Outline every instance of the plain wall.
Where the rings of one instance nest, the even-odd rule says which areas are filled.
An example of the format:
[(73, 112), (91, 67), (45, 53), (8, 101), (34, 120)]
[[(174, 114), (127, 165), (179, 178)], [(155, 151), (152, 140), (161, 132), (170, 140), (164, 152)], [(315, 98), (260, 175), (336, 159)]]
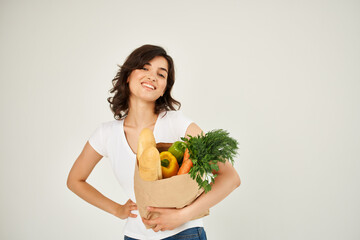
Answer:
[[(113, 115), (106, 100), (118, 67), (135, 48), (147, 43), (163, 46), (174, 59), (176, 70), (176, 81), (172, 95), (183, 104), (181, 110), (205, 131), (217, 128), (227, 129), (241, 144), (235, 166), (242, 180), (241, 186), (213, 208), (204, 221), (208, 239), (235, 239), (258, 240), (301, 239), (354, 240), (360, 238), (360, 151), (360, 103), (360, 11), (360, 1), (165, 1), (41, 1), (0, 1), (0, 96), (1, 100), (0, 173), (0, 239), (122, 239), (123, 221), (87, 203), (67, 189), (66, 180), (70, 169), (91, 134), (101, 122), (113, 120)], [(87, 181), (106, 196), (119, 203), (124, 203), (126, 197), (112, 172), (107, 158), (102, 159)]]

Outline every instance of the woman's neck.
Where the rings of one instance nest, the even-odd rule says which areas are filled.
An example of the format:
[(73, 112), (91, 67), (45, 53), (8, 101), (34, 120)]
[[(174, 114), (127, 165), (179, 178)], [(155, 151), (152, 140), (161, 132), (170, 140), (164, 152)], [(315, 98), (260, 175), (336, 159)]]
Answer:
[(128, 114), (125, 119), (125, 125), (128, 127), (140, 129), (147, 128), (151, 128), (155, 125), (158, 115), (154, 113), (155, 103), (153, 102), (135, 101), (131, 101), (130, 99), (129, 104), (129, 109)]

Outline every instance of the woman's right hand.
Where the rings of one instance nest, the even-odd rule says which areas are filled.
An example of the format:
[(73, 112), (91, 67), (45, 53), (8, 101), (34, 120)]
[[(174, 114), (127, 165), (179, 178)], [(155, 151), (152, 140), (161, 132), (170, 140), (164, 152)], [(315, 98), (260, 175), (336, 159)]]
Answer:
[(137, 216), (137, 215), (130, 212), (133, 210), (137, 210), (137, 205), (130, 199), (123, 205), (119, 205), (116, 211), (115, 216), (119, 217), (121, 219), (125, 219), (129, 217), (136, 218)]

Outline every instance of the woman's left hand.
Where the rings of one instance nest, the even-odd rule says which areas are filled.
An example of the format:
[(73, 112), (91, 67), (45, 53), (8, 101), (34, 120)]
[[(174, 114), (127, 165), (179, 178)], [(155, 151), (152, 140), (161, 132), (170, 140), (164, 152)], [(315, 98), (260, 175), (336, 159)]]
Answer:
[(159, 214), (160, 215), (156, 218), (149, 220), (142, 218), (142, 221), (147, 225), (155, 225), (153, 228), (154, 231), (157, 232), (160, 230), (162, 231), (167, 230), (172, 230), (188, 221), (182, 210), (183, 209), (167, 208), (149, 207), (146, 209), (150, 212), (155, 212)]

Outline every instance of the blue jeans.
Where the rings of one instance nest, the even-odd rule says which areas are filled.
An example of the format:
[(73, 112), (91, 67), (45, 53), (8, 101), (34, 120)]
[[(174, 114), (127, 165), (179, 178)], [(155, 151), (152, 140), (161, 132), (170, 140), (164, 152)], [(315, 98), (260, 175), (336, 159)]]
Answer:
[[(206, 234), (204, 228), (202, 227), (193, 227), (195, 228), (190, 228), (183, 231), (167, 238), (162, 239), (165, 240), (178, 240), (182, 239), (191, 240), (207, 240)], [(124, 240), (138, 240), (136, 239), (132, 238), (125, 236), (124, 235)]]

